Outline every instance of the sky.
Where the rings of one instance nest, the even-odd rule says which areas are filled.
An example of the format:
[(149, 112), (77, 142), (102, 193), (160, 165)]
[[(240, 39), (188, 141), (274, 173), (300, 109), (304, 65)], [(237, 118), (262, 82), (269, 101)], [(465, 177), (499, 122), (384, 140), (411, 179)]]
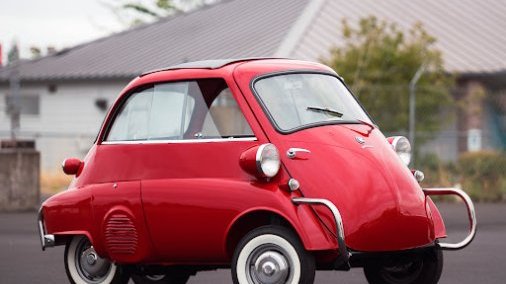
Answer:
[(2, 46), (3, 62), (5, 63), (7, 52), (16, 39), (21, 49), (22, 58), (31, 56), (29, 50), (31, 46), (39, 46), (45, 51), (48, 46), (53, 46), (58, 49), (69, 47), (101, 37), (105, 36), (113, 32), (121, 30), (122, 26), (115, 16), (104, 3), (114, 3), (114, 0), (0, 0), (0, 42)]

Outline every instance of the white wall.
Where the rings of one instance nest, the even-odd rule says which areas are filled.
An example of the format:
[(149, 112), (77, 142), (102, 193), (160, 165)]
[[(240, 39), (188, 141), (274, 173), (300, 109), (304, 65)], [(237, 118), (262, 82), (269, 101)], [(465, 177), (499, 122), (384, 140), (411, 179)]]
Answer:
[[(27, 94), (38, 95), (40, 104), (39, 115), (21, 115), (20, 138), (36, 138), (36, 148), (41, 152), (41, 169), (47, 171), (60, 170), (62, 160), (67, 157), (84, 157), (97, 134), (106, 112), (100, 110), (95, 104), (96, 98), (105, 98), (108, 102), (108, 107), (112, 105), (119, 93), (128, 82), (124, 81), (108, 82), (92, 82), (88, 81), (81, 83), (55, 83), (57, 90), (50, 94), (47, 83), (22, 85), (21, 94)], [(9, 87), (0, 87), (0, 139), (10, 138), (10, 120), (6, 113), (5, 97)]]

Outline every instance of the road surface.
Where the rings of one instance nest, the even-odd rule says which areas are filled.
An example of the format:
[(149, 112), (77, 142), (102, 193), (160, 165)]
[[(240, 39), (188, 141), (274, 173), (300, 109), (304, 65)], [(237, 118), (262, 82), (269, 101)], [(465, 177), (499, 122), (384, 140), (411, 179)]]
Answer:
[[(0, 213), (0, 283), (4, 284), (13, 283), (68, 283), (64, 269), (63, 260), (63, 247), (50, 248), (43, 252), (41, 251), (36, 226), (36, 212), (26, 212), (24, 213)], [(440, 283), (457, 283), (461, 284), (490, 283), (506, 283), (506, 204), (477, 204), (478, 233), (474, 242), (462, 251), (444, 252), (445, 261), (443, 273)], [(466, 212), (462, 204), (441, 204), (441, 211), (446, 220), (449, 234), (454, 238), (463, 237), (467, 228)], [(361, 269), (353, 269), (348, 272), (317, 272), (315, 283), (327, 284), (334, 283), (367, 283)], [(210, 272), (202, 272), (190, 278), (189, 284), (214, 284), (231, 283), (230, 270), (219, 270)]]

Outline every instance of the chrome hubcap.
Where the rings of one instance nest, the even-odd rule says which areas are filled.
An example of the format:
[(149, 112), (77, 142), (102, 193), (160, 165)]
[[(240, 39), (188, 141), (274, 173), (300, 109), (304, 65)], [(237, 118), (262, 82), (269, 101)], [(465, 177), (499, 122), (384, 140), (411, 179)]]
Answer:
[(87, 255), (87, 264), (90, 265), (94, 265), (96, 263), (97, 259), (97, 255), (93, 252), (92, 252)]
[(99, 283), (104, 280), (107, 276), (111, 269), (111, 264), (109, 261), (98, 256), (93, 247), (86, 239), (83, 239), (77, 247), (75, 258), (76, 267), (80, 276), (82, 277), (82, 279), (89, 283)]
[(258, 256), (254, 261), (254, 263), (251, 263), (250, 275), (254, 283), (271, 284), (277, 284), (286, 283), (287, 279), (289, 275), (289, 264), (287, 260), (284, 255), (276, 251), (269, 250), (261, 253)]

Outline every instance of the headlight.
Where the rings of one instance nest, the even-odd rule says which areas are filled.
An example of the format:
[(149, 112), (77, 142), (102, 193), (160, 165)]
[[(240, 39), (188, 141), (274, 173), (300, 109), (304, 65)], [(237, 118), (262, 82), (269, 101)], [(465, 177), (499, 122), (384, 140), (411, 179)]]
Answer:
[(243, 170), (252, 175), (260, 179), (269, 179), (275, 176), (279, 171), (281, 163), (279, 153), (277, 148), (273, 144), (268, 143), (260, 145), (248, 149), (241, 154), (240, 159), (240, 165)]
[(411, 146), (409, 141), (406, 137), (400, 136), (394, 136), (396, 137), (392, 137), (391, 144), (394, 150), (403, 162), (407, 165), (409, 165), (411, 158)]
[(263, 176), (269, 178), (274, 177), (278, 173), (280, 166), (280, 158), (279, 153), (276, 147), (272, 144), (268, 143), (269, 144), (263, 144), (258, 148), (256, 156), (256, 164), (258, 172)]

